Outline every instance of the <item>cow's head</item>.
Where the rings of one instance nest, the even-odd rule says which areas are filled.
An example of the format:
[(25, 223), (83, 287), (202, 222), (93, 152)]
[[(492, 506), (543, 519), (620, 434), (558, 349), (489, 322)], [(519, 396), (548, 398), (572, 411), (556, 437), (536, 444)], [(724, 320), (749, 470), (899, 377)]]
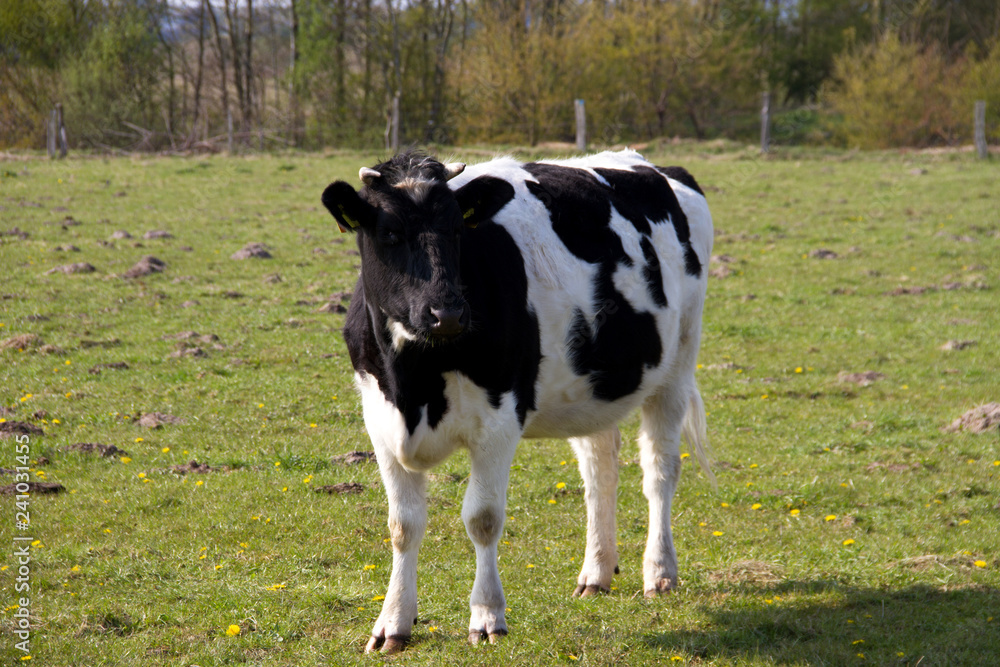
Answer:
[(459, 270), (459, 256), (462, 237), (468, 229), (493, 216), (510, 198), (512, 191), (504, 198), (494, 197), (488, 184), (476, 179), (457, 191), (450, 190), (446, 182), (461, 173), (466, 166), (461, 163), (443, 164), (422, 154), (409, 151), (371, 168), (362, 168), (359, 174), (364, 186), (358, 193), (345, 181), (337, 181), (327, 187), (322, 196), (323, 203), (336, 219), (341, 231), (357, 232), (366, 301), (384, 314), (394, 342), (454, 340), (470, 326), (470, 314)]

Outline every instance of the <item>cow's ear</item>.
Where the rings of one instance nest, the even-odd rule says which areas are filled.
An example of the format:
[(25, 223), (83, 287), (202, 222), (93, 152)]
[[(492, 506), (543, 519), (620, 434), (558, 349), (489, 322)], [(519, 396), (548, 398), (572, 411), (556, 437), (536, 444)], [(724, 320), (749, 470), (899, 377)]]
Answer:
[(356, 231), (359, 227), (368, 226), (374, 223), (377, 210), (361, 198), (351, 185), (343, 181), (336, 181), (327, 187), (322, 194), (322, 202), (335, 218), (341, 231)]
[(473, 228), (483, 221), (492, 219), (514, 196), (514, 187), (508, 182), (498, 178), (487, 176), (481, 176), (464, 185), (455, 191), (455, 196), (460, 208), (466, 226)]

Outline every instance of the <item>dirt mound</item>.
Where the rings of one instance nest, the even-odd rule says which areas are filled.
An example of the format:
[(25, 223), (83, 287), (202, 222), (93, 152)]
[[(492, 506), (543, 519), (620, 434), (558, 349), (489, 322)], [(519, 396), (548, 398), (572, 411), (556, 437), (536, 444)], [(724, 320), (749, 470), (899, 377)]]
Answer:
[(816, 249), (809, 252), (809, 257), (817, 259), (836, 259), (839, 255), (835, 252), (831, 250), (827, 249)]
[[(49, 482), (27, 482), (29, 494), (37, 493), (42, 494), (53, 494), (61, 492), (66, 489), (62, 484)], [(20, 493), (17, 489), (18, 484), (11, 484), (0, 487), (0, 495), (14, 495)]]
[(182, 418), (166, 413), (153, 412), (144, 414), (138, 420), (139, 425), (145, 428), (152, 429), (160, 428), (165, 424), (183, 424), (184, 420)]
[(29, 333), (12, 337), (0, 342), (0, 349), (7, 349), (24, 350), (43, 345), (42, 339), (37, 334)]
[(314, 491), (318, 493), (326, 493), (331, 495), (352, 494), (356, 494), (364, 492), (367, 487), (361, 483), (353, 482), (343, 482), (332, 485), (326, 485), (315, 487)]
[(39, 427), (26, 422), (16, 421), (5, 421), (0, 424), (0, 438), (7, 437), (14, 435), (22, 435), (39, 436), (44, 435), (44, 431)]
[(977, 341), (971, 340), (949, 340), (938, 348), (943, 351), (954, 351), (963, 350), (977, 345)]
[(130, 456), (128, 452), (113, 445), (108, 445), (101, 443), (85, 443), (81, 442), (66, 446), (61, 449), (64, 451), (74, 451), (82, 453), (98, 453), (103, 457), (115, 457)]
[(156, 273), (163, 272), (167, 266), (165, 262), (151, 255), (146, 255), (121, 276), (128, 279), (136, 278)]
[(142, 237), (147, 240), (160, 239), (169, 239), (174, 238), (172, 234), (164, 230), (153, 230), (146, 232)]
[(117, 230), (111, 234), (110, 238), (114, 240), (119, 240), (130, 239), (134, 237), (127, 231), (123, 230)]
[(126, 362), (111, 362), (109, 363), (102, 363), (94, 366), (89, 369), (88, 374), (99, 375), (103, 369), (118, 370), (127, 370), (129, 367)]
[(356, 464), (376, 461), (375, 453), (372, 451), (354, 451), (344, 454), (335, 456), (331, 459), (332, 463), (339, 465), (352, 465)]
[(161, 339), (167, 341), (171, 340), (178, 341), (187, 341), (192, 342), (196, 341), (205, 344), (210, 344), (219, 341), (219, 337), (214, 334), (200, 334), (194, 331), (184, 331), (173, 334), (162, 335)]
[(45, 272), (45, 276), (56, 273), (62, 273), (68, 275), (72, 274), (91, 273), (96, 272), (96, 267), (86, 262), (78, 262), (56, 267)]
[(843, 383), (852, 383), (861, 386), (867, 386), (877, 381), (885, 378), (885, 375), (879, 372), (871, 371), (866, 371), (858, 373), (848, 373), (842, 370), (837, 376), (837, 381)]
[(171, 472), (178, 474), (183, 474), (194, 473), (205, 474), (218, 471), (220, 468), (214, 468), (205, 463), (200, 463), (193, 459), (184, 465), (175, 465), (168, 469)]
[(973, 433), (980, 433), (990, 430), (998, 430), (1000, 423), (1000, 403), (995, 402), (976, 407), (968, 411), (942, 430), (946, 432), (952, 432), (965, 431)]
[(246, 244), (242, 249), (231, 255), (231, 259), (237, 260), (241, 260), (253, 258), (264, 259), (273, 258), (266, 245), (261, 243), (252, 242)]

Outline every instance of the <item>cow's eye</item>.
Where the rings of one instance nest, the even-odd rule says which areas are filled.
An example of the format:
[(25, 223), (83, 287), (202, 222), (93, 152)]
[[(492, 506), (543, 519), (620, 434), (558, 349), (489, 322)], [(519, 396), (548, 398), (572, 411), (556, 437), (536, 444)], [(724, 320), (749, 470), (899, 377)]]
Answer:
[(386, 230), (383, 234), (383, 243), (389, 246), (398, 245), (401, 240), (401, 236), (394, 231), (390, 230)]

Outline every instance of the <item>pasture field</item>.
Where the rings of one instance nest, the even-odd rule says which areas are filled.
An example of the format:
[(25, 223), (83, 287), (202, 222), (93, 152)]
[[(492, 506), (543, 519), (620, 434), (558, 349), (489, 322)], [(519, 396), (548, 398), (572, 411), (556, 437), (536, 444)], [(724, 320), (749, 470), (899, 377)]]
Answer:
[[(31, 480), (62, 485), (62, 492), (29, 494), (30, 525), (16, 528), (15, 495), (1, 495), (0, 652), (4, 664), (73, 665), (534, 665), (538, 664), (645, 665), (995, 665), (1000, 647), (1000, 435), (941, 430), (972, 408), (1000, 398), (1000, 165), (961, 154), (785, 151), (766, 159), (738, 146), (662, 144), (646, 152), (655, 162), (687, 166), (707, 192), (717, 231), (698, 375), (720, 484), (715, 491), (688, 456), (672, 512), (682, 585), (670, 596), (643, 600), (641, 569), (647, 515), (636, 451), (637, 415), (624, 424), (618, 527), (621, 571), (608, 597), (570, 599), (585, 546), (582, 486), (569, 445), (560, 441), (524, 441), (514, 462), (500, 560), (511, 634), (497, 647), (465, 644), (475, 556), (459, 516), (469, 460), (459, 453), (431, 475), (429, 527), (421, 550), (419, 619), (410, 649), (389, 660), (361, 654), (389, 576), (391, 556), (377, 465), (334, 457), (369, 448), (340, 327), (359, 258), (318, 201), (322, 189), (335, 177), (355, 182), (358, 166), (375, 164), (376, 154), (296, 154), (238, 157), (25, 159), (0, 161), (0, 231), (22, 230), (0, 237), (0, 341), (30, 334), (0, 350), (0, 429), (29, 429)], [(17, 537), (30, 536), (31, 662), (17, 648)], [(164, 270), (133, 278), (121, 277), (147, 254), (162, 260)], [(0, 440), (0, 467), (14, 469), (16, 432)], [(264, 243), (272, 258), (230, 259), (248, 243)], [(87, 262), (91, 273), (46, 273), (57, 266)], [(151, 412), (167, 422), (153, 429), (139, 423)], [(113, 446), (110, 457), (79, 443)], [(142, 238), (157, 229), (171, 237)]]

